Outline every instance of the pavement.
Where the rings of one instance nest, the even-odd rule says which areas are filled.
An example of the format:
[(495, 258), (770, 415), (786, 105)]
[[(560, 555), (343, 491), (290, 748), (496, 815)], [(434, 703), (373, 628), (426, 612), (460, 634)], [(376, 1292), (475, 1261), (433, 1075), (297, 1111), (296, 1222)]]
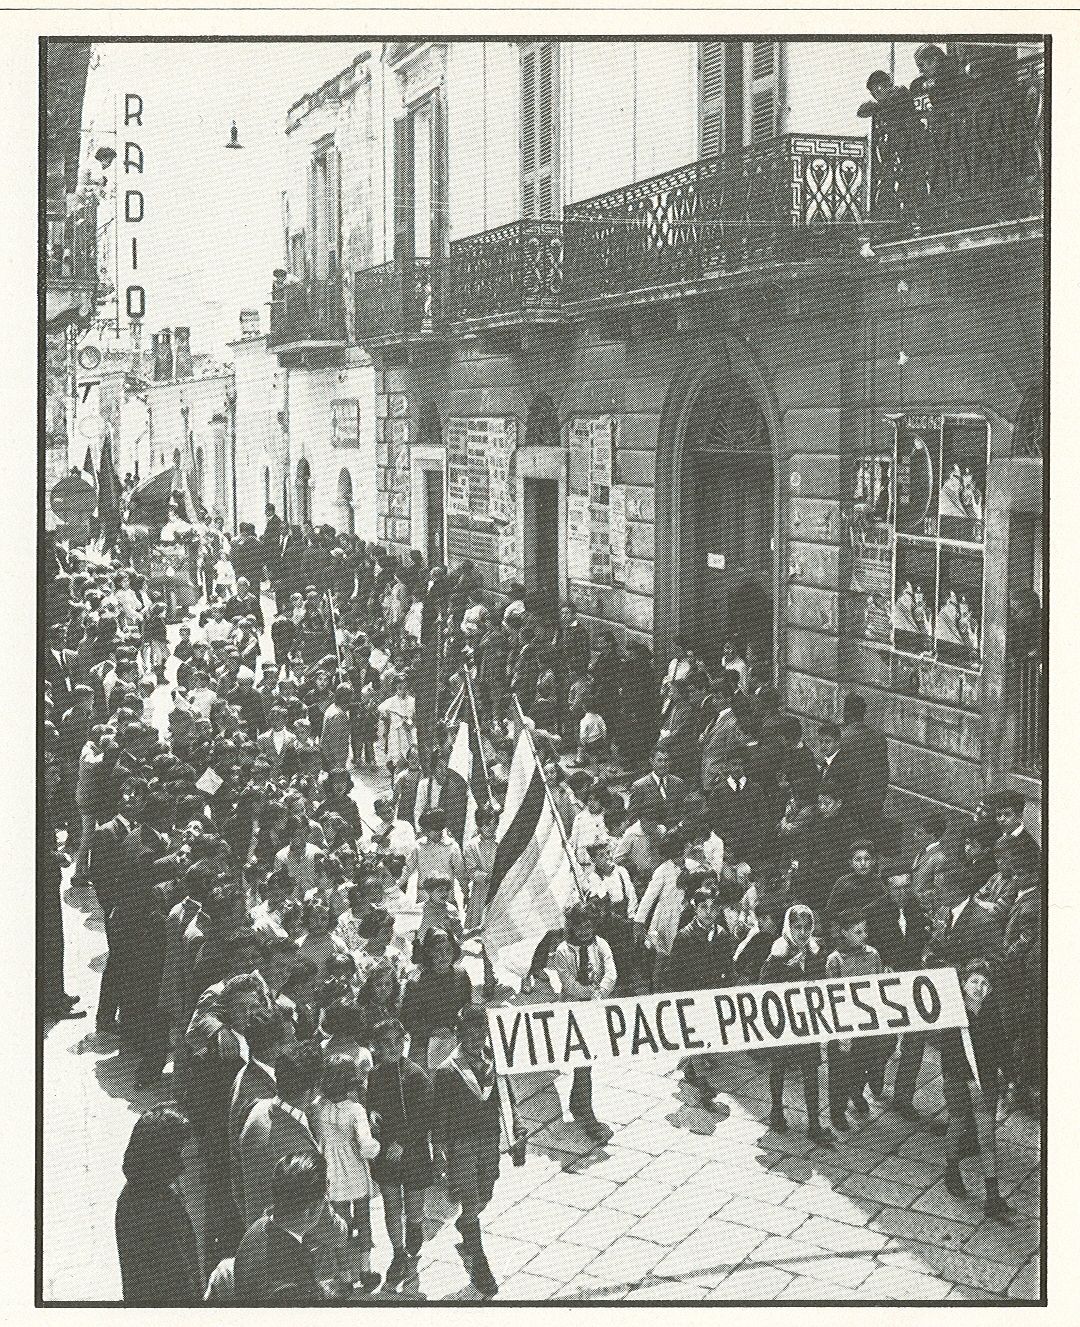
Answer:
[[(962, 1164), (971, 1200), (958, 1202), (943, 1189), (944, 1139), (919, 1131), (877, 1103), (831, 1151), (818, 1148), (806, 1137), (800, 1083), (789, 1082), (786, 1106), (790, 1132), (770, 1131), (768, 1065), (744, 1054), (725, 1054), (710, 1075), (718, 1091), (712, 1110), (702, 1109), (695, 1089), (683, 1083), (675, 1064), (593, 1069), (595, 1111), (614, 1130), (609, 1143), (596, 1148), (577, 1124), (566, 1124), (549, 1074), (514, 1079), (520, 1111), (530, 1133), (526, 1165), (515, 1169), (505, 1157), (501, 1177), (483, 1219), (485, 1246), (504, 1301), (964, 1301), (996, 1303), (1039, 1299), (1040, 1130), (1037, 1122), (1017, 1111), (1001, 1117), (998, 1128), (1000, 1185), (1016, 1215), (1009, 1226), (983, 1219), (978, 1161)], [(113, 1228), (124, 1150), (138, 1113), (170, 1095), (168, 1074), (158, 1090), (139, 1092), (132, 1086), (137, 1064), (112, 1038), (96, 1036), (92, 1022), (106, 946), (102, 918), (91, 889), (74, 890), (64, 879), (67, 991), (80, 996), (89, 1018), (53, 1024), (45, 1032), (43, 1124), (43, 1284), (45, 1301), (119, 1301), (122, 1291)], [(427, 1201), (428, 1238), (409, 1295), (434, 1300), (477, 1300), (458, 1251), (454, 1207), (442, 1189), (432, 1188)], [(926, 1055), (914, 1104), (926, 1115), (944, 1109), (936, 1053)], [(197, 1229), (202, 1222), (202, 1179), (193, 1150), (182, 1183)], [(355, 772), (355, 799), (366, 816), (386, 773)], [(385, 1271), (390, 1254), (378, 1198), (373, 1201), (374, 1269)], [(404, 1295), (376, 1294), (374, 1300), (399, 1301)]]

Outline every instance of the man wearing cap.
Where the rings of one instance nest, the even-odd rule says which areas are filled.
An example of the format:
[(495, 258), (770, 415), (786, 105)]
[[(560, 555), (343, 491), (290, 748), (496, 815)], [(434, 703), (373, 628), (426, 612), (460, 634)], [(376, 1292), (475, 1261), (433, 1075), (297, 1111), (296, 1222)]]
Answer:
[(1026, 851), (1034, 853), (1037, 860), (1041, 861), (1041, 850), (1035, 839), (1024, 827), (1023, 818), (1026, 807), (1026, 800), (1022, 793), (1010, 790), (999, 794), (996, 800), (995, 818), (997, 828), (1002, 839), (1024, 844)]

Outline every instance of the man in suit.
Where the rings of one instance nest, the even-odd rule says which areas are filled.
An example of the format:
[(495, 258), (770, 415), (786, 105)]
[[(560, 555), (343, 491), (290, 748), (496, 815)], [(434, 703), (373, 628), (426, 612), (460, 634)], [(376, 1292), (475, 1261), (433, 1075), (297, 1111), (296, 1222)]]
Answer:
[(62, 716), (69, 706), (73, 687), (71, 676), (73, 657), (71, 653), (65, 649), (65, 629), (63, 625), (54, 625), (49, 630), (47, 644), (43, 662), (44, 681), (50, 686), (56, 717)]
[(295, 1042), (293, 1021), (280, 1007), (253, 1010), (244, 1033), (247, 1042), (250, 1058), (234, 1082), (228, 1109), (228, 1135), (230, 1159), (230, 1179), (233, 1197), (238, 1212), (243, 1211), (243, 1191), (241, 1177), (240, 1147), (242, 1132), (253, 1108), (261, 1101), (268, 1101), (277, 1095), (275, 1068), (279, 1056)]
[(325, 1297), (306, 1239), (318, 1225), (326, 1207), (327, 1178), (325, 1161), (319, 1153), (302, 1148), (298, 1153), (282, 1156), (275, 1166), (267, 1194), (273, 1205), (252, 1224), (239, 1244), (234, 1263), (234, 1302), (241, 1306), (274, 1305), (305, 1305), (322, 1302)]
[(917, 819), (913, 828), (913, 840), (916, 851), (911, 870), (913, 895), (931, 912), (935, 907), (939, 884), (948, 869), (948, 858), (942, 843), (945, 834), (946, 824), (944, 818), (934, 814), (928, 814)]
[(269, 711), (270, 730), (260, 735), (257, 740), (257, 747), (260, 754), (271, 763), (271, 778), (276, 779), (281, 776), (287, 776), (294, 772), (297, 742), (294, 734), (286, 728), (287, 718), (287, 711), (282, 705), (275, 705)]
[(278, 563), (278, 577), (275, 587), (278, 612), (283, 613), (288, 605), (291, 594), (302, 589), (302, 578), (301, 571), (304, 552), (304, 541), (301, 529), (296, 526), (286, 527), (282, 540)]
[(781, 771), (790, 789), (802, 786), (816, 791), (821, 775), (821, 770), (811, 751), (804, 743), (802, 725), (795, 715), (786, 715), (779, 721), (779, 734), (782, 745), (781, 754)]
[(591, 659), (591, 641), (588, 629), (578, 619), (576, 609), (573, 603), (569, 602), (560, 610), (560, 624), (555, 642), (558, 649), (563, 677), (567, 678), (572, 671), (583, 675), (588, 672)]
[(114, 948), (115, 942), (113, 915), (123, 881), (122, 869), (123, 847), (132, 830), (141, 789), (140, 781), (129, 779), (121, 785), (118, 811), (111, 819), (98, 826), (92, 835), (89, 872), (90, 881), (103, 912), (108, 950), (101, 980), (96, 1016), (96, 1029), (99, 1034), (113, 1034), (117, 1029), (120, 964)]
[[(898, 861), (884, 867), (886, 895), (874, 901), (865, 912), (868, 943), (878, 951), (885, 969), (894, 972), (916, 971), (922, 969), (930, 930), (929, 919), (913, 888), (913, 875)], [(892, 1100), (892, 1109), (908, 1122), (918, 1123), (930, 1133), (944, 1132), (943, 1125), (922, 1119), (913, 1105), (913, 1097), (925, 1050), (926, 1036), (920, 1033), (906, 1033), (902, 1036)]]
[(263, 550), (268, 579), (273, 586), (278, 579), (281, 553), (284, 536), (284, 526), (273, 505), (269, 503), (265, 509), (266, 526), (260, 540)]
[(1002, 928), (989, 911), (979, 904), (974, 896), (975, 884), (969, 872), (958, 870), (945, 873), (939, 886), (939, 895), (942, 905), (933, 927), (929, 949), (938, 966), (954, 966), (959, 973), (971, 959), (981, 959), (990, 965), (994, 983), (998, 986), (1004, 965)]
[(715, 716), (700, 736), (702, 785), (704, 791), (707, 795), (719, 780), (725, 777), (727, 757), (732, 747), (741, 744), (744, 740), (733, 707), (734, 687), (729, 674), (722, 673), (712, 681), (712, 691), (716, 711)]
[(840, 777), (849, 781), (854, 795), (854, 804), (850, 808), (864, 829), (874, 829), (880, 819), (889, 783), (889, 762), (886, 738), (865, 722), (866, 703), (862, 696), (852, 693), (845, 697), (838, 761), (841, 767)]
[(245, 579), (257, 595), (262, 582), (265, 559), (263, 548), (255, 534), (254, 525), (250, 523), (241, 523), (239, 536), (233, 541), (229, 557), (236, 574), (238, 587), (241, 579)]
[(249, 582), (246, 577), (241, 576), (237, 578), (236, 593), (226, 601), (224, 615), (227, 621), (234, 622), (236, 618), (253, 617), (260, 631), (264, 629), (264, 622), (259, 597), (252, 589), (253, 582)]
[(1035, 854), (1037, 860), (1041, 861), (1041, 850), (1035, 839), (1024, 827), (1023, 818), (1026, 807), (1026, 800), (1022, 793), (1010, 790), (999, 794), (996, 800), (996, 811), (995, 816), (998, 830), (1002, 838), (1024, 845), (1024, 851)]
[(773, 846), (775, 826), (771, 823), (764, 791), (746, 775), (747, 752), (745, 746), (733, 746), (728, 753), (725, 777), (716, 783), (709, 797), (709, 811), (712, 827), (725, 843), (725, 864), (729, 861), (734, 865), (745, 862), (755, 866), (767, 857)]
[(272, 1200), (272, 1180), (275, 1166), (283, 1157), (300, 1153), (319, 1155), (320, 1150), (309, 1125), (306, 1112), (313, 1098), (322, 1073), (322, 1053), (316, 1042), (300, 1042), (279, 1054), (275, 1070), (276, 1096), (254, 1103), (240, 1134), (240, 1179), (245, 1225), (250, 1226), (262, 1216)]
[(658, 822), (669, 829), (678, 825), (681, 815), (682, 805), (686, 795), (686, 786), (683, 780), (671, 774), (671, 760), (666, 750), (658, 746), (652, 755), (650, 773), (637, 780), (631, 785), (628, 807), (628, 818), (631, 822), (639, 818), (644, 808), (652, 810)]

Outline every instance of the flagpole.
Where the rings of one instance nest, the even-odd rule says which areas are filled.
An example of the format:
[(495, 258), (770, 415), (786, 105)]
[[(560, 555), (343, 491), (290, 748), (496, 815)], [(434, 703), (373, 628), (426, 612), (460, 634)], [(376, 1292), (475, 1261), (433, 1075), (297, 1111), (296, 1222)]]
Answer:
[(487, 769), (483, 746), (483, 733), (480, 723), (468, 665), (464, 671), (464, 686), (467, 694), (474, 727), (477, 737), (477, 743), (481, 756), (482, 778), (485, 797), (488, 804), (492, 802), (490, 787), (487, 775)]
[(339, 680), (341, 680), (342, 666), (341, 648), (338, 636), (337, 621), (334, 600), (333, 591), (327, 587), (326, 592), (330, 615)]
[(532, 731), (527, 723), (516, 694), (511, 692), (519, 722), (520, 730), (525, 732), (532, 754), (541, 773), (541, 780), (544, 787), (546, 800), (557, 826), (564, 849), (571, 864), (573, 877), (580, 899), (585, 899), (580, 877), (580, 865), (571, 849), (563, 822), (549, 785), (543, 777), (543, 767), (535, 743)]

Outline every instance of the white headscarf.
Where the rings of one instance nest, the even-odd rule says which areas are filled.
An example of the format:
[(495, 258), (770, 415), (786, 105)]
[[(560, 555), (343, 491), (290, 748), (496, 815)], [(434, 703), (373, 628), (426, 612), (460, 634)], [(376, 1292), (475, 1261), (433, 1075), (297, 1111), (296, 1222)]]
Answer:
[(806, 952), (817, 953), (819, 946), (812, 933), (803, 952), (794, 937), (792, 925), (795, 915), (807, 914), (813, 922), (814, 916), (813, 911), (807, 904), (797, 903), (789, 907), (785, 915), (782, 932), (772, 946), (771, 956), (788, 961)]

